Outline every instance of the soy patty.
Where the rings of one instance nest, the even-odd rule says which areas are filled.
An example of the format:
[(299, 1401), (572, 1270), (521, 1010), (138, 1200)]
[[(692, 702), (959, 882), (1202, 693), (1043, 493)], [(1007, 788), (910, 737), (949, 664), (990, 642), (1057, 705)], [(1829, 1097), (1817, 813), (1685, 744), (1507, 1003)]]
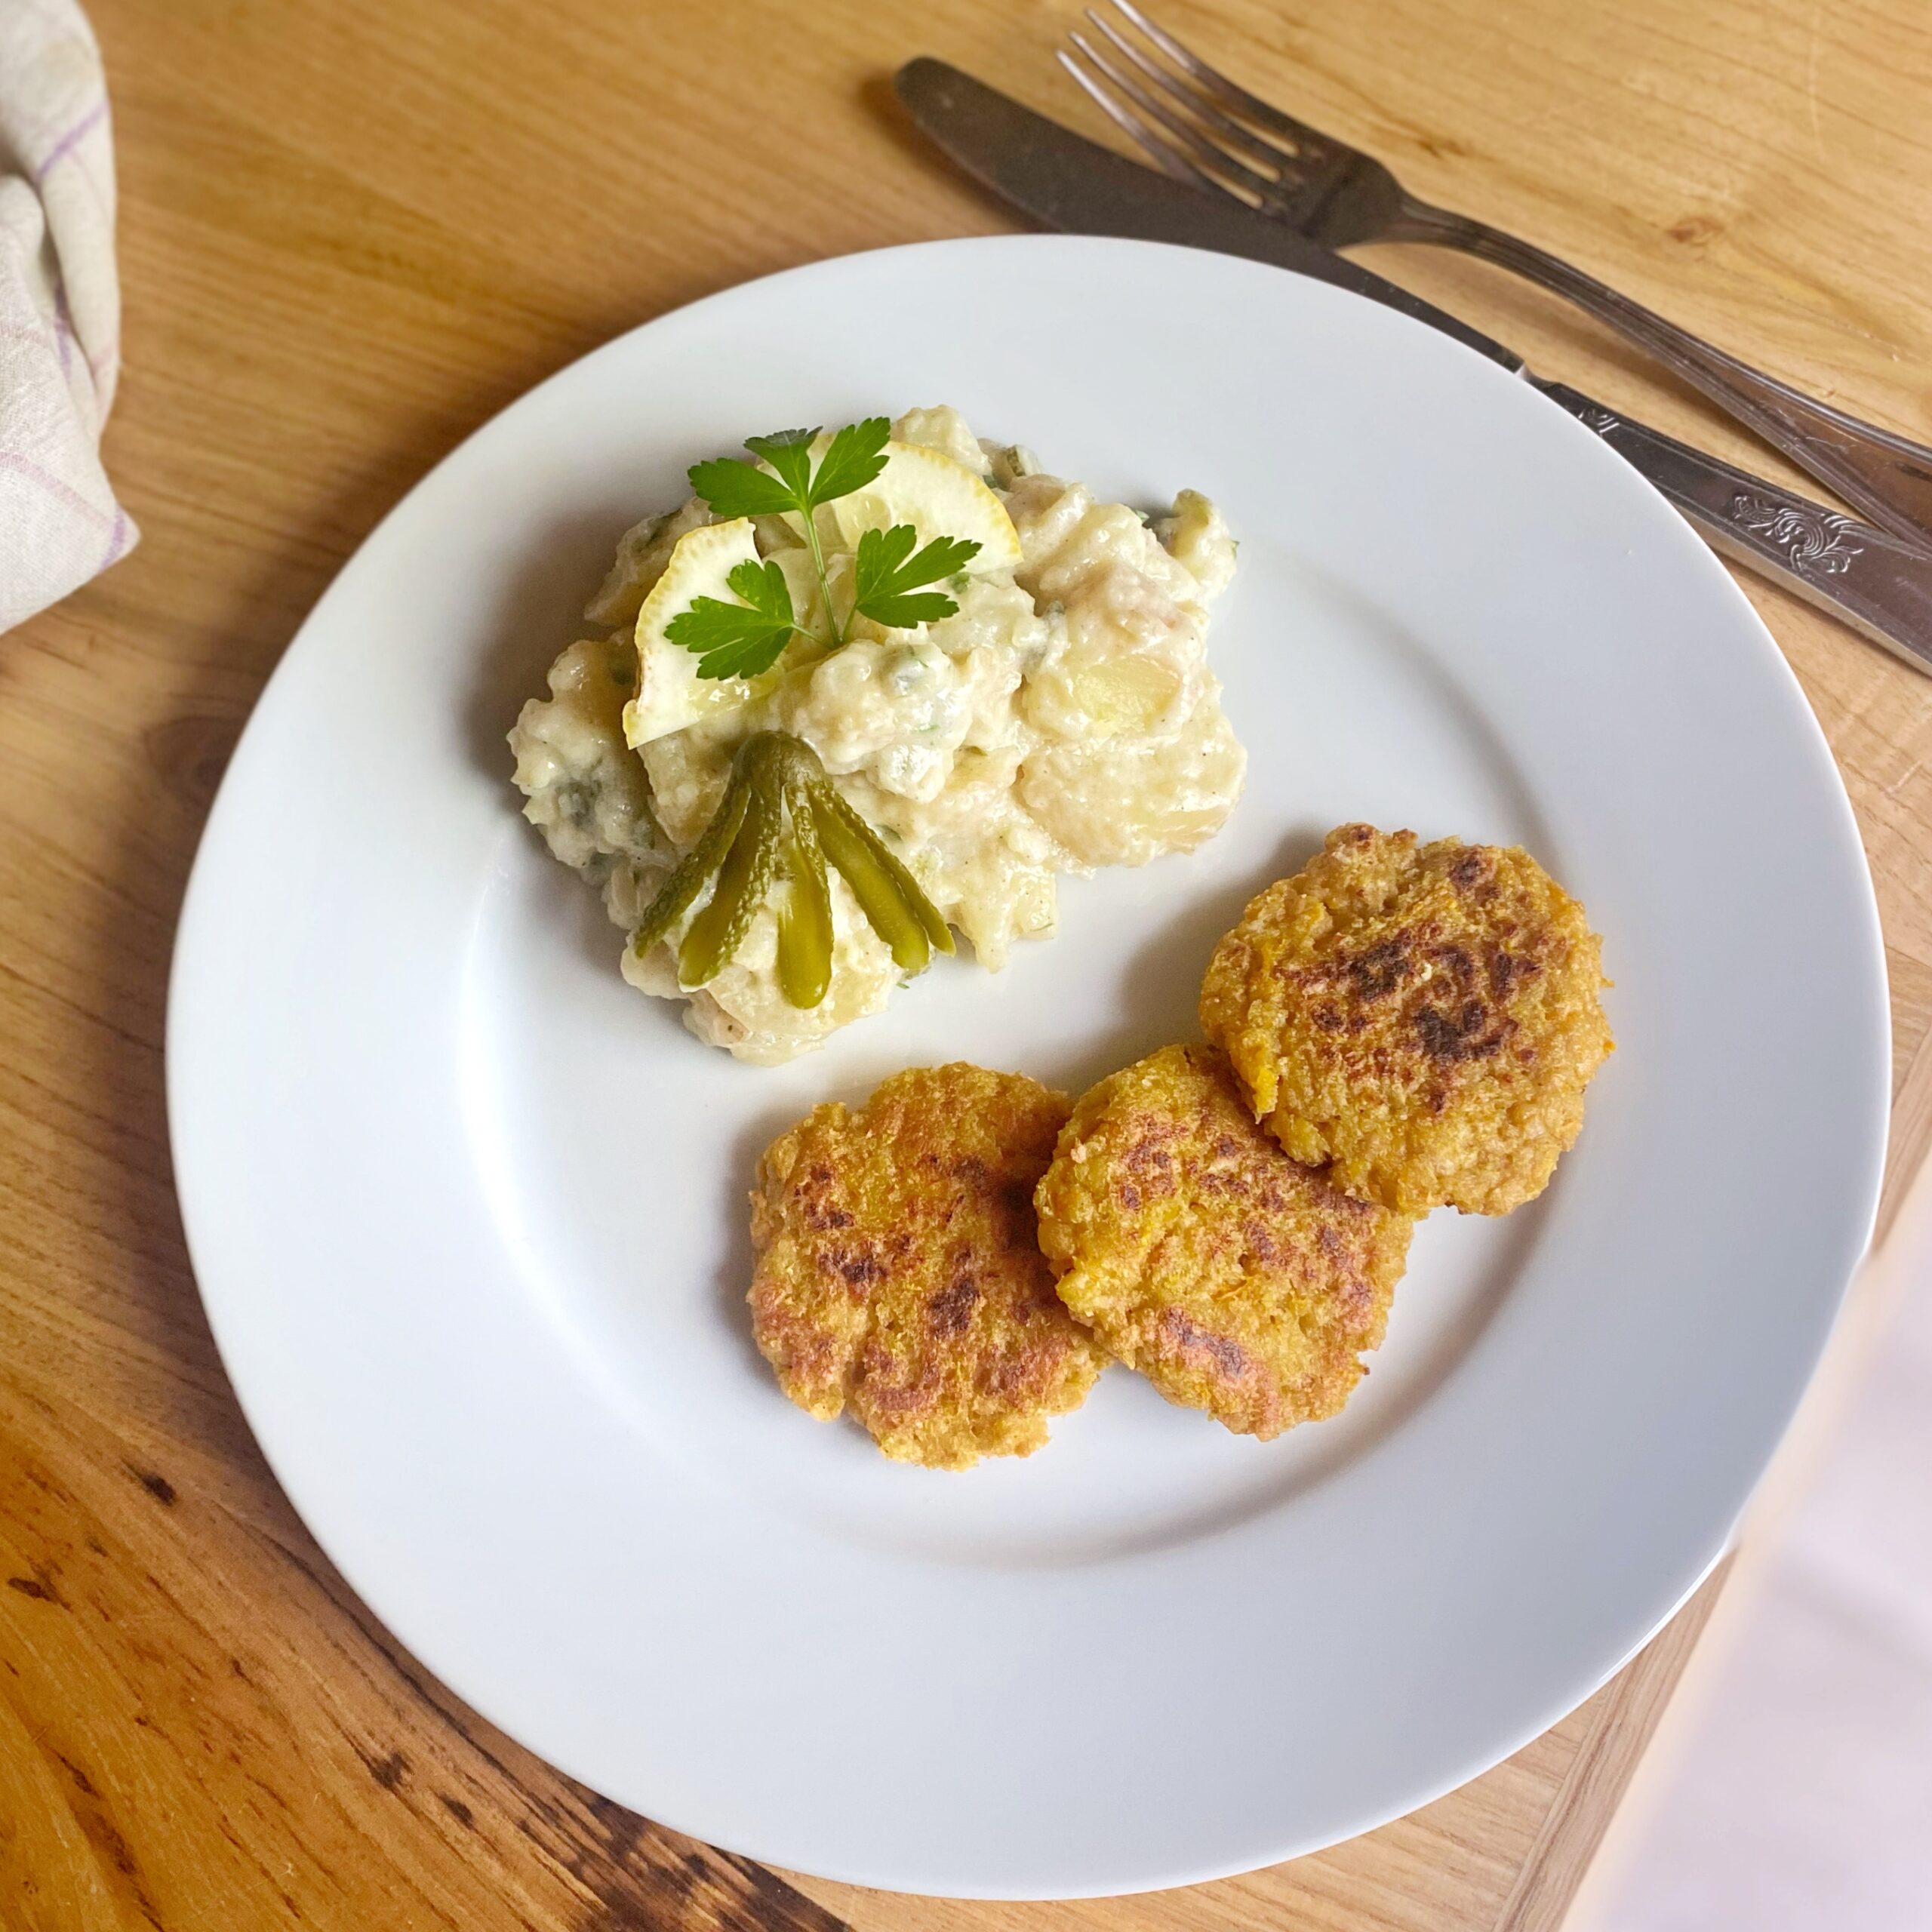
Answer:
[(1524, 851), (1445, 839), (1423, 846), (1414, 834), (1352, 823), (1337, 829), (1306, 869), (1260, 894), (1214, 954), (1200, 997), (1202, 1029), (1227, 1053), (1254, 1111), (1298, 1161), (1325, 1164), (1347, 1192), (1416, 1215), (1444, 1204), (1486, 1215), (1506, 1213), (1539, 1194), (1581, 1129), (1586, 1085), (1614, 1045), (1599, 998), (1601, 949), (1583, 909)]
[(986, 1455), (1029, 1455), (1048, 1441), (1048, 1418), (1079, 1406), (1104, 1363), (1104, 1352), (1066, 1310), (1038, 1244), (1032, 1196), (1069, 1111), (1066, 1098), (1025, 1077), (955, 1064), (905, 1071), (885, 1081), (856, 1113), (837, 1103), (821, 1106), (765, 1150), (752, 1199), (752, 1234), (758, 1257), (749, 1295), (755, 1340), (787, 1396), (817, 1418), (832, 1419), (848, 1407), (890, 1457), (939, 1468), (965, 1469)]
[(1208, 1045), (1170, 1046), (1102, 1081), (1078, 1102), (1035, 1196), (1041, 1246), (1058, 1271), (1060, 1297), (1113, 1355), (1146, 1376), (1170, 1402), (1204, 1410), (1232, 1431), (1269, 1438), (1292, 1426), (1339, 1412), (1364, 1371), (1358, 1355), (1380, 1343), (1395, 1285), (1405, 1264), (1411, 1225), (1408, 1217), (1343, 1195), (1320, 1172), (1295, 1162), (1252, 1118), (1223, 1054)]

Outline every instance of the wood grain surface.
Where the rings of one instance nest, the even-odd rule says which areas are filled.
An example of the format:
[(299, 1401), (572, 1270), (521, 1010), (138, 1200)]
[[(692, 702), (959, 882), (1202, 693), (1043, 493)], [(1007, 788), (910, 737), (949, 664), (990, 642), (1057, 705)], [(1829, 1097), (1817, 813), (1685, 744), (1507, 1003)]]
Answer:
[[(1049, 59), (1076, 9), (1021, 0), (611, 6), (604, 0), (94, 0), (113, 91), (122, 188), (126, 376), (106, 454), (144, 541), (109, 575), (0, 645), (0, 1925), (43, 1932), (689, 1928), (1334, 1928), (1364, 1932), (1554, 1928), (1696, 1628), (1696, 1605), (1613, 1685), (1500, 1767), (1407, 1820), (1294, 1865), (1195, 1891), (1100, 1904), (998, 1907), (906, 1900), (773, 1874), (666, 1833), (554, 1774), (455, 1702), (359, 1607), (296, 1520), (252, 1444), (199, 1311), (171, 1193), (162, 1091), (163, 995), (173, 927), (198, 831), (238, 731), (306, 609), (374, 523), (428, 465), (530, 384), (617, 331), (745, 278), (852, 249), (1012, 225), (926, 152), (891, 110), (887, 76), (914, 52), (939, 53), (1081, 126), (1096, 125)], [(1931, 436), (1930, 17), (1913, 0), (1639, 0), (1589, 11), (1560, 0), (1161, 0), (1165, 18), (1265, 94), (1383, 154), (1420, 193), (1519, 229), (1777, 373), (1923, 438)], [(1829, 732), (1860, 815), (1883, 909), (1893, 974), (1904, 1161), (1932, 1126), (1932, 685), (1789, 598), (1746, 581)], [(1777, 461), (1558, 307), (1480, 267), (1385, 248), (1375, 265), (1533, 353), (1540, 366), (1721, 452), (1784, 475)]]

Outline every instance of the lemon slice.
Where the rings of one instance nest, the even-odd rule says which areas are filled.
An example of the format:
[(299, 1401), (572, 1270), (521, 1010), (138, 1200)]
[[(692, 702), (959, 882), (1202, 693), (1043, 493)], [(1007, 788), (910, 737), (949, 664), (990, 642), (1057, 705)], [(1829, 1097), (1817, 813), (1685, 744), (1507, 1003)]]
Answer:
[(931, 448), (894, 441), (886, 445), (886, 466), (874, 481), (829, 506), (843, 544), (854, 549), (865, 531), (909, 523), (915, 528), (921, 546), (940, 536), (977, 541), (981, 548), (965, 568), (971, 574), (1017, 568), (1022, 559), (1021, 544), (1012, 521), (998, 498), (979, 476), (952, 458)]
[[(744, 705), (770, 689), (782, 674), (777, 666), (755, 678), (700, 678), (699, 656), (668, 639), (664, 628), (699, 596), (739, 602), (727, 579), (740, 562), (760, 561), (752, 521), (740, 518), (692, 529), (677, 541), (663, 572), (641, 605), (635, 631), (639, 669), (639, 692), (623, 709), (626, 743), (634, 749), (712, 715)], [(801, 592), (808, 587), (788, 568), (795, 611), (809, 622), (810, 606)]]
[[(1023, 559), (1020, 540), (1011, 520), (998, 498), (980, 478), (958, 461), (932, 448), (891, 441), (885, 445), (886, 465), (878, 476), (862, 488), (826, 506), (819, 514), (830, 519), (839, 544), (854, 550), (864, 531), (909, 523), (916, 530), (920, 546), (939, 536), (974, 540), (981, 547), (965, 568), (971, 574), (1017, 568)], [(831, 438), (822, 435), (813, 445), (814, 463), (821, 459)]]

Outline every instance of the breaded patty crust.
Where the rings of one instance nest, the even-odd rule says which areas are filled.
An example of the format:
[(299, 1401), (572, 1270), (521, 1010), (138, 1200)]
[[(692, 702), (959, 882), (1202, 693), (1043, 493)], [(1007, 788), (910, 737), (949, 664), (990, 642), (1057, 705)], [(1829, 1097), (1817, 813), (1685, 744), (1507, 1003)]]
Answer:
[(856, 1113), (837, 1103), (823, 1105), (767, 1148), (750, 1201), (757, 1263), (749, 1297), (757, 1343), (789, 1398), (817, 1418), (832, 1419), (848, 1407), (888, 1457), (938, 1468), (965, 1469), (986, 1454), (1029, 1455), (1048, 1441), (1048, 1418), (1078, 1406), (1106, 1361), (1103, 1351), (1066, 1310), (1038, 1244), (1032, 1196), (1069, 1111), (1066, 1098), (1025, 1077), (957, 1064), (905, 1071), (886, 1080)]
[(1209, 1045), (1170, 1046), (1100, 1082), (1078, 1101), (1036, 1194), (1041, 1245), (1058, 1270), (1060, 1297), (1115, 1355), (1146, 1375), (1169, 1401), (1207, 1411), (1231, 1430), (1268, 1439), (1297, 1423), (1337, 1414), (1364, 1371), (1357, 1357), (1381, 1341), (1393, 1289), (1404, 1269), (1412, 1225), (1408, 1217), (1342, 1193), (1320, 1172), (1294, 1161), (1253, 1118), (1223, 1055)]
[(1337, 828), (1303, 872), (1260, 893), (1215, 951), (1199, 1002), (1203, 1031), (1227, 1053), (1253, 1109), (1297, 1161), (1327, 1164), (1346, 1192), (1415, 1215), (1443, 1204), (1485, 1215), (1506, 1213), (1538, 1195), (1582, 1128), (1586, 1086), (1614, 1045), (1601, 1005), (1601, 946), (1582, 909), (1523, 851), (1443, 840), (1423, 847), (1414, 834), (1353, 824)]

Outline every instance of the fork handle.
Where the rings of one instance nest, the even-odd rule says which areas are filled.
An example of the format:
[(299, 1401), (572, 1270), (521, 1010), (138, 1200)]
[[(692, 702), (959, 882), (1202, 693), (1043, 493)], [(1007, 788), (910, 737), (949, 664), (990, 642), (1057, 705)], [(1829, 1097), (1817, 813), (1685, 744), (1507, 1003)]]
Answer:
[(1589, 428), (1642, 473), (1720, 554), (1753, 568), (1896, 654), (1921, 672), (1932, 672), (1932, 552), (1783, 489), (1607, 409), (1567, 386), (1531, 377), (1532, 385)]
[(1932, 537), (1932, 450), (1812, 398), (1716, 348), (1548, 252), (1478, 221), (1404, 197), (1400, 217), (1378, 239), (1414, 241), (1451, 247), (1508, 269), (1566, 298), (1654, 356), (1886, 530), (1919, 542)]

